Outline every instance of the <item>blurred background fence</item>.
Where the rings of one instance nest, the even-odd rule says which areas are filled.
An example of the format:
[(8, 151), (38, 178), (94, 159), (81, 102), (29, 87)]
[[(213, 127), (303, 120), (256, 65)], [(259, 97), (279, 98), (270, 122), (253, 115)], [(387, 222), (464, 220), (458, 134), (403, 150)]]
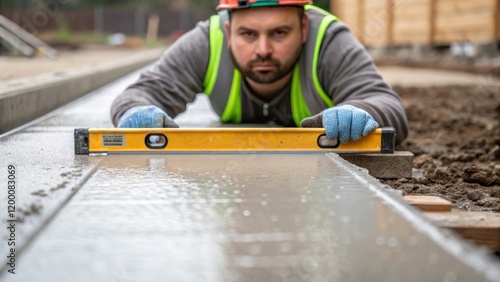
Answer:
[(133, 8), (123, 7), (97, 7), (95, 8), (73, 9), (65, 9), (58, 12), (57, 16), (53, 16), (40, 10), (30, 11), (4, 11), (2, 14), (33, 34), (48, 32), (60, 29), (66, 29), (72, 32), (85, 32), (92, 31), (98, 33), (113, 33), (120, 32), (128, 35), (141, 36), (146, 36), (149, 21), (152, 16), (157, 15), (159, 19), (158, 35), (165, 37), (170, 36), (175, 33), (189, 30), (199, 21), (207, 19), (213, 12), (209, 10), (177, 10)]
[(341, 18), (351, 29), (360, 41), (369, 47), (375, 47), (409, 45), (446, 45), (456, 41), (480, 43), (491, 43), (500, 40), (500, 0), (332, 0), (331, 4), (334, 14)]
[[(199, 21), (208, 19), (210, 15), (214, 14), (218, 0), (144, 0), (140, 1), (132, 0), (0, 0), (0, 13), (27, 30), (31, 33), (35, 34), (59, 30), (66, 30), (70, 32), (84, 32), (93, 31), (97, 33), (122, 33), (135, 36), (145, 36), (151, 19), (157, 15), (159, 20), (158, 36), (164, 37), (190, 30)], [(330, 0), (316, 0), (316, 4), (325, 9), (329, 9)]]
[[(320, 7), (331, 11), (347, 24), (360, 41), (367, 47), (417, 46), (450, 45), (455, 42), (470, 42), (476, 44), (498, 44), (500, 37), (500, 0), (315, 0), (314, 3)], [(34, 35), (40, 35), (46, 32), (58, 32), (59, 39), (80, 32), (92, 32), (96, 34), (124, 33), (128, 36), (146, 37), (153, 23), (155, 36), (175, 38), (192, 28), (199, 21), (207, 19), (215, 10), (218, 0), (143, 0), (139, 2), (135, 0), (0, 0), (0, 14), (4, 15)]]

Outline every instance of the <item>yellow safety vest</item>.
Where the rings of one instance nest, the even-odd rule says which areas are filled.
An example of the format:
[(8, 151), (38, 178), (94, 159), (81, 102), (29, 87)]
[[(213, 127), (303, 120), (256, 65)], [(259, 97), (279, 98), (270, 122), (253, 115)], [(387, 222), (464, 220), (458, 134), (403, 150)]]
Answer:
[[(297, 127), (303, 119), (309, 117), (320, 112), (326, 108), (333, 107), (333, 101), (325, 92), (320, 84), (317, 73), (318, 57), (325, 32), (330, 24), (339, 21), (336, 17), (321, 9), (312, 5), (306, 5), (305, 9), (309, 19), (308, 38), (299, 61), (294, 68), (291, 83), (291, 106), (293, 118)], [(204, 93), (209, 96), (215, 111), (220, 115), (222, 122), (229, 123), (241, 123), (242, 118), (241, 97), (241, 91), (242, 79), (241, 74), (234, 66), (228, 51), (225, 31), (222, 25), (230, 18), (226, 10), (217, 15), (211, 16), (210, 21), (209, 35), (210, 41), (210, 58), (204, 81)], [(303, 93), (307, 93), (305, 97)]]

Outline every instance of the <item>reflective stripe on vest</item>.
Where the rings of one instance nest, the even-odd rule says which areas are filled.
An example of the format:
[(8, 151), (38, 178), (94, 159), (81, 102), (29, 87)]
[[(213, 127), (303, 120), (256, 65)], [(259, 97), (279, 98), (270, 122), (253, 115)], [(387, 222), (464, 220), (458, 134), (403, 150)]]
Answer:
[[(306, 5), (305, 9), (308, 14), (309, 20), (308, 40), (305, 45), (300, 59), (293, 71), (290, 98), (293, 118), (297, 127), (303, 119), (312, 116), (327, 108), (333, 107), (333, 101), (325, 92), (320, 84), (317, 72), (319, 54), (324, 35), (329, 25), (333, 22), (338, 21), (336, 17), (321, 9), (311, 5)], [(241, 88), (242, 80), (240, 72), (236, 69), (230, 57), (223, 25), (229, 18), (226, 10), (211, 17), (209, 33), (210, 43), (210, 58), (204, 82), (204, 93), (209, 96), (213, 107), (224, 123), (240, 123), (242, 118), (241, 99)], [(311, 93), (304, 97), (303, 93)]]

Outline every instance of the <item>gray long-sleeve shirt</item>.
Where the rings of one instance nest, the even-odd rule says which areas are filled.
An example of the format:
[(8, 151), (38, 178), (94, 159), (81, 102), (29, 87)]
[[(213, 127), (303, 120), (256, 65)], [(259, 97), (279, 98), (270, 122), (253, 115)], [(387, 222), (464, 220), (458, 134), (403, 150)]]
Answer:
[[(405, 139), (408, 133), (407, 119), (399, 97), (381, 77), (365, 49), (353, 36), (346, 26), (342, 23), (334, 22), (327, 29), (320, 51), (318, 63), (318, 73), (319, 81), (325, 91), (332, 99), (336, 106), (346, 104), (356, 106), (370, 113), (381, 126), (390, 126), (396, 129), (396, 142), (400, 143)], [(209, 25), (208, 20), (197, 24), (195, 28), (183, 36), (164, 52), (163, 56), (151, 67), (142, 73), (138, 81), (131, 85), (120, 95), (116, 98), (112, 105), (111, 114), (113, 122), (116, 126), (120, 117), (131, 107), (149, 105), (156, 105), (173, 117), (185, 111), (186, 105), (194, 100), (197, 93), (202, 93), (204, 77), (208, 66), (209, 54)], [(242, 117), (242, 123), (260, 123), (272, 121), (281, 126), (295, 126), (291, 112), (290, 99), (290, 82), (274, 100), (267, 102), (258, 99), (247, 84), (243, 82), (241, 91)]]

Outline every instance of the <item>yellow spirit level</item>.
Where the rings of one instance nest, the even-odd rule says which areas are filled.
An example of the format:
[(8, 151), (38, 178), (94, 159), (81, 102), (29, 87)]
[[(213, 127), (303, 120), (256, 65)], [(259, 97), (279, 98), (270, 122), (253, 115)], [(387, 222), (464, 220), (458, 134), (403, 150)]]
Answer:
[(337, 140), (330, 140), (326, 138), (324, 129), (320, 128), (207, 128), (185, 129), (156, 128), (138, 129), (99, 129), (79, 128), (74, 130), (75, 154), (80, 155), (86, 155), (96, 153), (153, 153), (176, 152), (219, 152), (250, 151), (328, 151), (340, 153), (382, 153), (386, 154), (394, 152), (395, 133), (393, 128), (380, 128), (357, 141), (352, 141), (345, 144), (341, 143)]

